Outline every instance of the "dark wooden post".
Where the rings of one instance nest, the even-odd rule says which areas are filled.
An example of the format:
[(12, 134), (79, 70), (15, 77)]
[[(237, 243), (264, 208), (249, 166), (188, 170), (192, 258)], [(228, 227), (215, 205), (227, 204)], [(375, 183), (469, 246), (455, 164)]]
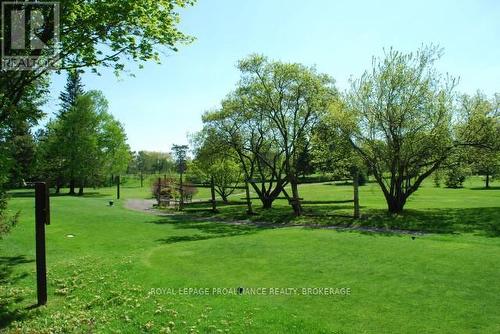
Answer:
[(360, 218), (360, 214), (359, 197), (359, 173), (357, 169), (354, 172), (353, 178), (354, 206), (354, 218), (356, 219)]
[(249, 184), (247, 180), (245, 183), (246, 196), (247, 206), (247, 214), (253, 214), (252, 206), (250, 198), (250, 195)]
[(116, 176), (116, 180), (117, 192), (117, 199), (120, 199), (120, 176), (118, 176), (120, 175)]
[(211, 180), (211, 196), (212, 206), (212, 210), (215, 214), (217, 211), (216, 204), (216, 200), (215, 185), (214, 178), (212, 175)]
[(37, 182), (35, 185), (35, 219), (36, 253), (37, 284), (37, 293), (38, 305), (45, 305), (47, 302), (47, 290), (46, 267), (46, 256), (45, 233), (45, 225), (50, 225), (50, 214), (49, 191), (47, 184), (43, 182)]
[(183, 180), (183, 174), (181, 171), (180, 176), (180, 185), (179, 189), (180, 193), (179, 210), (182, 211), (184, 206), (184, 197)]
[(161, 183), (161, 179), (159, 176), (157, 186), (157, 195), (158, 207), (160, 207), (161, 201), (160, 203), (161, 197), (161, 188), (162, 190)]

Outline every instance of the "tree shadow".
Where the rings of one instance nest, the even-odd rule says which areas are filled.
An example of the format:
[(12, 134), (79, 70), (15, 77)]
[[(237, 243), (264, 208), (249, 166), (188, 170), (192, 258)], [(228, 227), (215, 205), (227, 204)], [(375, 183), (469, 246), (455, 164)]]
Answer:
[(474, 187), (468, 188), (471, 190), (478, 190), (489, 191), (500, 190), (500, 186), (490, 186), (489, 188), (483, 187)]
[[(57, 194), (52, 190), (51, 189), (50, 196), (51, 197), (73, 197), (77, 198), (81, 197), (86, 198), (96, 198), (109, 197), (109, 195), (101, 193), (97, 191), (83, 192), (85, 193), (81, 196), (80, 196), (76, 194), (70, 194), (66, 192)], [(14, 198), (34, 198), (35, 194), (34, 190), (27, 190), (19, 191), (21, 190), (17, 190), (15, 191), (9, 191), (8, 193), (9, 197)]]
[(353, 219), (353, 206), (347, 201), (328, 201), (333, 203), (329, 204), (321, 203), (304, 205), (303, 217), (295, 217), (289, 206), (279, 206), (266, 210), (258, 208), (254, 209), (255, 213), (251, 215), (247, 214), (244, 206), (221, 207), (218, 213), (207, 212), (194, 214), (190, 214), (191, 217), (204, 217), (208, 219), (219, 219), (227, 222), (236, 221), (245, 221), (260, 228), (265, 227), (271, 228), (292, 226), (296, 225), (316, 227), (332, 227), (347, 228), (379, 234), (385, 231), (389, 234), (420, 233), (430, 233), (451, 234), (470, 233), (490, 237), (500, 237), (500, 207), (466, 208), (420, 209), (421, 210), (407, 209), (401, 215), (389, 215), (385, 209), (368, 209), (362, 205), (361, 209), (362, 219)]
[(8, 196), (11, 198), (34, 198), (35, 194), (36, 193), (32, 190), (27, 190), (25, 191), (10, 191), (8, 192)]
[(472, 208), (460, 209), (453, 208), (437, 209), (415, 210), (407, 209), (402, 215), (388, 215), (385, 210), (371, 210), (366, 212), (363, 218), (355, 221), (355, 224), (365, 227), (370, 227), (383, 228), (391, 230), (417, 231), (425, 233), (453, 234), (468, 233), (490, 237), (500, 237), (500, 207), (485, 207), (483, 208)]
[(26, 299), (25, 291), (21, 289), (10, 289), (9, 286), (13, 286), (18, 281), (28, 276), (28, 272), (16, 273), (14, 268), (17, 266), (34, 262), (32, 259), (28, 259), (24, 256), (9, 256), (11, 257), (1, 256), (0, 259), (0, 284), (5, 288), (1, 290), (0, 299), (0, 331), (5, 328), (14, 321), (24, 320), (28, 314), (27, 309), (18, 306)]
[(337, 200), (323, 201), (319, 200), (315, 201), (304, 201), (306, 200), (300, 202), (304, 205), (317, 204), (337, 204), (348, 203), (352, 203), (355, 201), (351, 200)]
[(217, 238), (221, 238), (245, 235), (250, 235), (256, 233), (260, 230), (258, 227), (242, 223), (229, 223), (201, 220), (193, 220), (193, 217), (177, 215), (174, 215), (151, 223), (164, 225), (169, 225), (179, 230), (183, 230), (196, 233), (180, 236), (171, 236), (164, 238), (157, 239), (158, 242), (169, 244), (182, 242), (199, 241)]

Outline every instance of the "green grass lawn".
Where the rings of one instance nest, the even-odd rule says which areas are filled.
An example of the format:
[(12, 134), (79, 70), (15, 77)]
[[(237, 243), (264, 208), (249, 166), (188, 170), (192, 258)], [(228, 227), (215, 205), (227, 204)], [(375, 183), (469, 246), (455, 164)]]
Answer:
[[(47, 259), (49, 271), (49, 302), (45, 308), (29, 308), (36, 300), (35, 285), (33, 199), (28, 191), (15, 191), (9, 209), (22, 212), (19, 224), (0, 244), (0, 331), (28, 333), (120, 333), (380, 333), (500, 333), (500, 327), (500, 189), (482, 190), (480, 180), (474, 178), (462, 189), (437, 189), (426, 183), (408, 203), (408, 212), (399, 219), (383, 215), (384, 203), (376, 184), (362, 186), (360, 196), (364, 218), (356, 221), (346, 217), (352, 212), (352, 204), (345, 202), (352, 197), (352, 186), (333, 184), (306, 184), (301, 186), (301, 196), (310, 201), (329, 201), (324, 204), (305, 204), (308, 216), (297, 220), (292, 217), (284, 200), (279, 200), (271, 212), (257, 211), (257, 215), (246, 218), (244, 206), (221, 207), (220, 219), (242, 218), (291, 224), (312, 223), (316, 225), (371, 226), (414, 230), (429, 232), (412, 239), (410, 235), (292, 227), (233, 225), (202, 219), (203, 215), (193, 212), (180, 215), (161, 217), (123, 209), (123, 198), (150, 198), (149, 190), (131, 183), (122, 187), (122, 198), (113, 208), (106, 205), (115, 192), (112, 188), (91, 191), (84, 197), (56, 196), (52, 198), (52, 224), (47, 229)], [(184, 288), (239, 288), (268, 288), (267, 295), (187, 295), (178, 292)], [(350, 295), (302, 295), (301, 288), (350, 288)], [(299, 293), (290, 295), (268, 293), (271, 288), (296, 288)]]

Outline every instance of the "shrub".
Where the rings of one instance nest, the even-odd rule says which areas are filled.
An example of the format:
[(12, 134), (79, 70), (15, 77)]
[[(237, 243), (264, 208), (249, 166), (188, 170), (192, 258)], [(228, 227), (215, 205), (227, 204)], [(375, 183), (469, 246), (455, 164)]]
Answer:
[(360, 170), (358, 176), (358, 184), (359, 186), (363, 186), (367, 184), (368, 179), (366, 171), (362, 170)]
[(187, 201), (192, 201), (193, 196), (198, 192), (198, 190), (194, 185), (190, 183), (187, 183), (183, 185), (183, 190), (184, 200)]
[(435, 187), (438, 188), (441, 186), (442, 177), (442, 173), (439, 171), (435, 171), (433, 175), (433, 182)]
[(467, 169), (461, 166), (457, 166), (449, 169), (446, 174), (445, 185), (449, 188), (462, 188), (463, 184), (467, 177), (468, 173)]
[[(173, 178), (163, 178), (159, 179), (156, 179), (151, 186), (152, 194), (157, 199), (158, 195), (169, 198), (177, 198), (178, 196), (178, 186), (176, 180)], [(160, 193), (157, 192), (159, 191)]]

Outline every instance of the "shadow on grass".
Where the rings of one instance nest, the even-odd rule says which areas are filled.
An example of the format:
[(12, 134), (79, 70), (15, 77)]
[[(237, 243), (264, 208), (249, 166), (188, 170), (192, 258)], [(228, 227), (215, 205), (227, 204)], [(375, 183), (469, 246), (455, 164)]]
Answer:
[(474, 187), (468, 188), (471, 190), (481, 190), (485, 191), (496, 190), (500, 190), (500, 186), (490, 186), (489, 188), (483, 187)]
[[(381, 233), (385, 231), (432, 233), (451, 234), (468, 233), (490, 237), (500, 237), (500, 207), (427, 209), (417, 210), (407, 209), (402, 215), (389, 215), (385, 209), (369, 209), (361, 207), (362, 219), (352, 219), (353, 207), (348, 201), (339, 201), (317, 202), (313, 201), (304, 206), (304, 214), (300, 217), (295, 217), (290, 207), (285, 205), (276, 205), (271, 209), (266, 210), (254, 207), (255, 214), (249, 216), (246, 212), (246, 205), (236, 205), (218, 206), (219, 212), (215, 214), (206, 207), (201, 206), (195, 209), (186, 210), (186, 214), (190, 217), (217, 219), (228, 222), (240, 221), (253, 223), (254, 227), (260, 228), (265, 227), (273, 228), (290, 226), (335, 227), (365, 230), (369, 233), (371, 228)], [(218, 226), (230, 226), (234, 224), (214, 223)], [(180, 222), (178, 224), (193, 224)]]
[(16, 256), (8, 257), (2, 256), (0, 259), (0, 285), (4, 287), (0, 290), (0, 330), (6, 328), (10, 323), (24, 319), (27, 317), (27, 310), (19, 306), (24, 300), (26, 296), (25, 290), (13, 289), (8, 288), (28, 275), (28, 272), (15, 273), (15, 267), (21, 265), (34, 262), (34, 260), (27, 259), (25, 256)]
[(357, 221), (362, 226), (367, 226), (392, 229), (398, 229), (414, 231), (420, 231), (428, 233), (442, 233), (449, 234), (470, 233), (490, 237), (500, 237), (500, 208), (495, 207), (452, 209), (451, 208), (441, 209), (413, 210), (408, 209), (402, 215), (396, 216), (387, 215), (384, 210), (372, 210), (367, 212), (362, 219)]
[(193, 220), (193, 216), (179, 215), (174, 215), (151, 223), (164, 225), (165, 224), (173, 226), (176, 229), (188, 231), (192, 233), (193, 231), (196, 233), (183, 236), (170, 236), (166, 238), (157, 239), (158, 242), (169, 244), (181, 242), (197, 241), (204, 240), (253, 234), (258, 232), (260, 229), (256, 226), (235, 223), (233, 224), (211, 221), (207, 221)]
[[(98, 198), (109, 197), (109, 195), (101, 193), (98, 191), (94, 191), (84, 192), (83, 196), (79, 196), (76, 194), (72, 195), (66, 192), (57, 194), (52, 191), (54, 190), (51, 190), (50, 195), (50, 197), (73, 197), (77, 198), (81, 197), (86, 198)], [(28, 190), (21, 190), (9, 191), (8, 193), (9, 197), (14, 198), (34, 198), (35, 194), (35, 191), (30, 189), (26, 189)]]
[(23, 191), (10, 191), (8, 192), (8, 196), (12, 198), (34, 198), (35, 194), (34, 190), (27, 190)]

